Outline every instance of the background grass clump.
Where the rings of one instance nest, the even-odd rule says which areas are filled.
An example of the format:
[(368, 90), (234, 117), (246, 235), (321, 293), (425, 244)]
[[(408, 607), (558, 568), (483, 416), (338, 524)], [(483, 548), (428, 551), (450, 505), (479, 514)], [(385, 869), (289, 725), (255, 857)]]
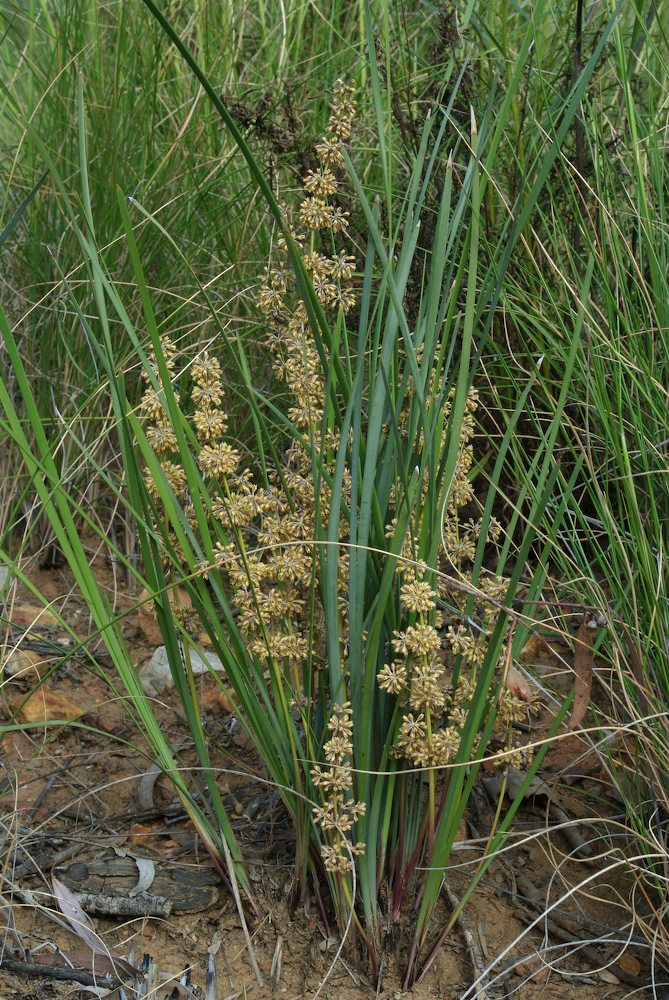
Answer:
[[(294, 899), (327, 883), (329, 918), (360, 944), (378, 975), (387, 927), (413, 912), (404, 970), (407, 985), (426, 972), (443, 937), (430, 925), (444, 871), (483, 756), (537, 769), (513, 733), (526, 710), (505, 688), (506, 671), (540, 621), (567, 632), (574, 607), (604, 615), (596, 676), (607, 689), (593, 709), (594, 743), (624, 801), (638, 877), (651, 909), (663, 913), (666, 815), (667, 620), (665, 615), (667, 274), (666, 168), (667, 43), (659, 7), (524, 3), (426, 12), (410, 5), (335, 4), (327, 15), (306, 4), (197, 4), (163, 22), (139, 5), (79, 3), (60, 9), (43, 2), (3, 12), (1, 276), (5, 314), (0, 368), (5, 452), (0, 543), (5, 557), (27, 576), (34, 560), (66, 559), (107, 647), (140, 727), (167, 773), (179, 771), (139, 682), (118, 617), (97, 584), (85, 552), (90, 536), (109, 546), (127, 578), (152, 593), (177, 691), (195, 741), (206, 789), (174, 779), (193, 821), (239, 899), (242, 919), (251, 889), (211, 764), (188, 656), (203, 626), (226, 668), (224, 682), (296, 828)], [(490, 838), (471, 889), (505, 836), (523, 789)], [(166, 595), (185, 586), (194, 611), (175, 608)], [(656, 927), (640, 921), (657, 948)], [(568, 709), (556, 708), (554, 732)]]

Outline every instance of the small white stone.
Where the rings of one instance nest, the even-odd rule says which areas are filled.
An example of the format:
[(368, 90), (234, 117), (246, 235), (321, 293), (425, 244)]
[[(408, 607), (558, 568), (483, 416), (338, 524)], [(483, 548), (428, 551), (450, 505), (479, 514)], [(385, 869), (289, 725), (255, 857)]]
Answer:
[[(139, 677), (145, 692), (151, 696), (157, 695), (173, 686), (173, 680), (168, 660), (166, 647), (163, 645), (156, 648), (149, 662), (139, 670)], [(225, 669), (220, 659), (214, 652), (209, 652), (204, 656), (191, 649), (189, 653), (193, 674), (197, 676), (210, 671), (221, 672)]]

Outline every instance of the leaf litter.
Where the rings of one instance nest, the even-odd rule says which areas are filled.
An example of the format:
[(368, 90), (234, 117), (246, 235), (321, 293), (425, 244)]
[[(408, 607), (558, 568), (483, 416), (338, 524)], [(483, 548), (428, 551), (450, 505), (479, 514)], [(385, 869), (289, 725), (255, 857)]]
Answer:
[[(195, 872), (208, 864), (175, 799), (140, 747), (120, 746), (105, 736), (132, 733), (118, 704), (108, 698), (103, 680), (86, 675), (86, 703), (95, 703), (97, 734), (63, 729), (47, 745), (25, 733), (6, 735), (3, 748), (6, 767), (15, 769), (3, 806), (3, 829), (14, 831), (3, 849), (5, 871), (25, 870), (20, 886), (10, 881), (3, 889), (15, 930), (4, 935), (5, 947), (17, 955), (19, 942), (32, 965), (63, 963), (100, 976), (115, 970), (125, 976), (127, 998), (140, 997), (147, 984), (147, 967), (157, 984), (159, 969), (192, 967), (193, 987), (178, 982), (180, 973), (168, 976), (169, 991), (178, 986), (180, 997), (262, 996), (250, 967), (235, 908), (224, 894), (217, 906), (198, 913), (174, 913), (163, 919), (143, 917), (121, 922), (105, 917), (90, 918), (59, 877), (53, 882), (53, 894), (69, 923), (47, 929), (43, 897), (26, 888), (26, 878), (43, 883), (51, 858), (64, 845), (102, 853), (106, 848), (133, 861), (136, 872), (126, 896), (138, 898), (152, 883), (157, 866), (190, 865)], [(205, 721), (221, 765), (249, 777), (223, 780), (230, 809), (249, 857), (265, 917), (252, 931), (259, 960), (275, 989), (292, 997), (310, 997), (319, 987), (333, 955), (313, 901), (292, 915), (288, 910), (290, 831), (280, 812), (268, 824), (259, 800), (273, 810), (279, 807), (253, 779), (259, 765), (245, 741), (235, 739), (234, 717), (208, 712)], [(520, 838), (510, 869), (505, 854), (491, 866), (490, 875), (467, 905), (465, 925), (476, 933), (486, 958), (500, 954), (523, 930), (513, 907), (514, 869), (530, 875), (536, 884), (544, 884), (553, 872), (541, 840)], [(416, 999), (431, 996), (465, 997), (472, 980), (473, 940), (463, 950), (460, 926), (434, 966), (429, 981), (410, 993)], [(527, 790), (526, 805), (549, 815), (558, 830), (543, 837), (551, 852), (562, 842), (574, 856), (585, 849), (577, 818), (551, 782), (537, 777)], [(592, 682), (593, 630), (580, 626), (574, 659), (575, 695), (571, 724), (587, 708)], [(371, 997), (370, 988), (355, 970), (355, 959), (344, 954), (322, 994), (333, 1000)], [(481, 855), (467, 831), (481, 825), (481, 814), (465, 824), (448, 882), (455, 899), (466, 891), (468, 873)], [(167, 693), (160, 697), (163, 723), (186, 769), (190, 762), (187, 736)], [(565, 983), (557, 973), (540, 983), (525, 982), (517, 996), (564, 997)], [(537, 699), (526, 675), (510, 663), (505, 682), (518, 698), (532, 705)], [(76, 705), (82, 705), (82, 676), (56, 675), (58, 693)], [(582, 1000), (619, 996), (605, 975), (578, 987)], [(602, 887), (600, 904), (584, 908), (601, 922), (612, 924), (616, 918), (615, 895)], [(130, 617), (127, 636), (140, 662), (153, 654)], [(575, 754), (558, 743), (547, 759), (554, 772), (565, 770)], [(389, 961), (379, 997), (398, 997), (399, 981)], [(19, 1000), (31, 1000), (36, 995), (25, 978), (9, 979)], [(562, 861), (561, 876), (578, 884), (582, 862)], [(619, 965), (642, 970), (645, 956), (628, 951)], [(76, 934), (90, 950), (71, 950), (71, 934)], [(134, 952), (148, 956), (138, 979)], [(27, 868), (25, 842), (40, 864)], [(509, 774), (511, 790), (524, 776)], [(440, 902), (447, 920), (449, 906), (447, 898)], [(263, 833), (256, 845), (253, 840), (255, 827)], [(121, 996), (107, 988), (96, 995)], [(42, 810), (30, 818), (31, 802)], [(0, 968), (0, 982), (12, 974)], [(526, 812), (519, 829), (528, 829)], [(199, 679), (203, 692), (210, 678)], [(72, 759), (64, 771), (59, 762)]]

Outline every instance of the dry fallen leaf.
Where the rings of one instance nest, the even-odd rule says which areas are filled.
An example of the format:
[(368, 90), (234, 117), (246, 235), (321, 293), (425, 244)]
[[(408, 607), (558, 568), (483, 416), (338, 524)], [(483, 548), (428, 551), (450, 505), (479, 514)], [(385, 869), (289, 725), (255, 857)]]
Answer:
[(644, 713), (650, 710), (650, 705), (642, 661), (641, 651), (639, 645), (633, 641), (630, 631), (626, 625), (621, 622), (622, 628), (626, 638), (629, 655), (632, 674), (636, 683), (640, 706)]
[(512, 664), (509, 667), (506, 676), (506, 685), (509, 692), (515, 697), (528, 702), (532, 702), (536, 700), (528, 681), (519, 669)]
[(633, 955), (625, 952), (618, 960), (617, 964), (624, 972), (630, 975), (637, 976), (640, 974), (641, 968), (641, 964), (638, 958)]
[(586, 614), (578, 630), (575, 642), (575, 647), (573, 667), (574, 671), (574, 695), (572, 712), (567, 724), (568, 729), (575, 729), (582, 721), (585, 716), (589, 703), (592, 685), (594, 651), (593, 647), (594, 631), (590, 626), (590, 620)]
[(39, 965), (74, 968), (93, 972), (101, 976), (109, 975), (117, 977), (120, 970), (127, 975), (129, 975), (127, 968), (119, 969), (118, 961), (114, 962), (108, 955), (95, 951), (82, 951), (76, 950), (67, 952), (61, 951), (57, 953), (35, 954), (31, 955), (31, 961)]
[(46, 608), (40, 605), (24, 604), (17, 604), (11, 609), (10, 618), (11, 623), (17, 625), (25, 627), (30, 627), (34, 625), (44, 626), (57, 624), (57, 619), (55, 615)]
[(57, 693), (43, 685), (32, 694), (21, 710), (21, 715), (26, 722), (41, 722), (57, 720), (73, 721), (87, 712), (88, 708), (74, 703), (64, 696)]

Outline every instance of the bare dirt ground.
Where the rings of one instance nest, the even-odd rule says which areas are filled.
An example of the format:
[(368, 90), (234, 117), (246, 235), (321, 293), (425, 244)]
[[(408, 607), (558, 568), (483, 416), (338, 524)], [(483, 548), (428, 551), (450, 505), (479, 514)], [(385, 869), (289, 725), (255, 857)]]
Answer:
[[(171, 912), (161, 916), (131, 915), (89, 916), (95, 932), (106, 947), (139, 966), (146, 954), (162, 977), (152, 994), (157, 997), (204, 996), (209, 967), (210, 997), (310, 999), (318, 992), (327, 1000), (401, 996), (401, 966), (409, 941), (400, 929), (390, 935), (380, 988), (371, 983), (363, 963), (346, 949), (337, 957), (339, 941), (325, 929), (312, 899), (290, 913), (291, 830), (277, 798), (259, 779), (263, 770), (218, 688), (209, 678), (201, 680), (205, 726), (222, 789), (246, 856), (261, 915), (250, 930), (264, 985), (255, 977), (234, 901), (222, 885), (169, 783), (154, 768), (99, 645), (97, 671), (80, 658), (65, 659), (26, 703), (26, 698), (68, 641), (48, 614), (35, 621), (38, 607), (27, 589), (19, 585), (3, 619), (7, 629), (5, 657), (14, 656), (13, 676), (0, 675), (0, 726), (6, 726), (0, 747), (0, 952), (6, 960), (55, 963), (58, 948), (81, 970), (86, 946), (65, 923), (57, 924), (44, 913), (57, 914), (53, 876), (74, 891), (131, 899), (147, 863)], [(611, 870), (605, 842), (599, 841), (590, 857), (576, 857), (578, 842), (615, 825), (620, 804), (611, 799), (586, 742), (576, 734), (554, 745), (540, 773), (570, 818), (580, 818), (576, 842), (559, 832), (527, 838), (546, 824), (547, 801), (539, 796), (518, 813), (508, 850), (492, 865), (425, 980), (406, 995), (419, 1000), (464, 998), (481, 968), (491, 967), (482, 1000), (511, 995), (527, 1000), (578, 996), (582, 1000), (642, 996), (649, 973), (648, 949), (630, 925), (631, 877), (622, 865)], [(480, 786), (474, 797), (448, 879), (435, 929), (449, 917), (453, 897), (463, 894), (485, 841), (495, 807)], [(56, 980), (0, 967), (0, 999), (123, 997), (119, 990)], [(57, 569), (31, 570), (31, 581), (82, 637), (92, 627), (82, 601), (73, 593), (67, 571)], [(155, 701), (159, 720), (185, 769), (195, 763), (175, 697), (168, 692)], [(135, 612), (126, 618), (125, 637), (139, 666), (154, 652)], [(117, 609), (131, 608), (138, 595), (126, 590), (111, 566), (99, 569)], [(74, 717), (83, 711), (86, 728), (44, 726), (44, 718)], [(527, 895), (552, 904), (567, 896), (544, 920)], [(564, 770), (578, 764), (579, 774), (566, 783)], [(178, 976), (189, 967), (190, 985), (178, 985)], [(11, 720), (31, 723), (22, 730), (12, 728)], [(587, 886), (569, 896), (572, 887), (587, 880)], [(551, 668), (550, 651), (544, 651), (544, 668)]]

